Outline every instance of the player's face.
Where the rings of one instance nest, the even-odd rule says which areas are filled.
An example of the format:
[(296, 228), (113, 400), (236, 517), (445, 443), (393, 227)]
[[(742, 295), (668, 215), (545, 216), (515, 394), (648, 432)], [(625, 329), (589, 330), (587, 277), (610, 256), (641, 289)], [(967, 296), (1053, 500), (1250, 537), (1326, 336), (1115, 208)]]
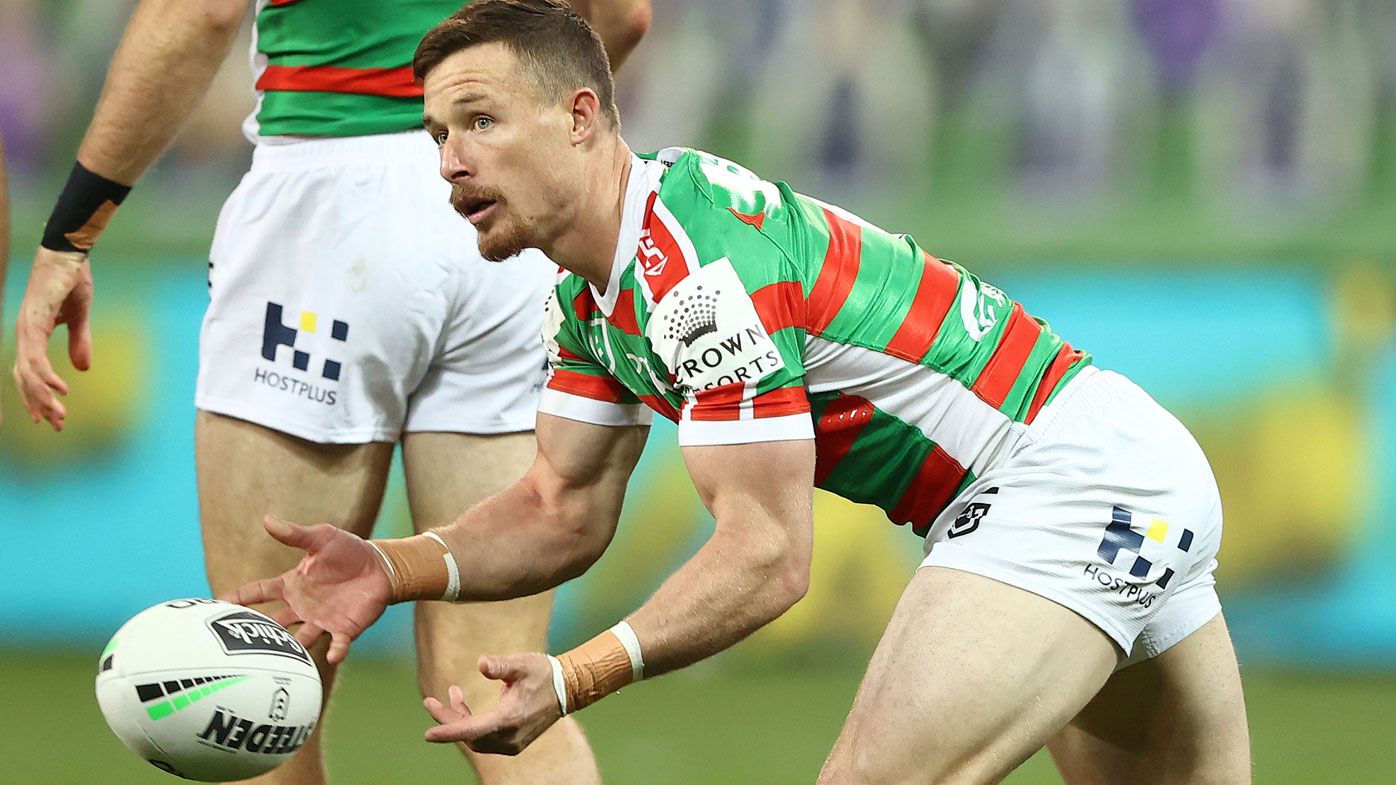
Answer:
[(569, 140), (572, 118), (565, 108), (539, 94), (515, 56), (501, 43), (476, 46), (453, 54), (428, 73), (425, 80), (425, 123), (440, 147), (441, 174), (452, 186), (451, 202), (457, 211), (477, 228), (480, 253), (488, 260), (500, 261), (530, 247), (544, 247), (559, 229), (556, 217), (571, 200), (568, 184), (578, 181), (572, 175), (576, 164)]

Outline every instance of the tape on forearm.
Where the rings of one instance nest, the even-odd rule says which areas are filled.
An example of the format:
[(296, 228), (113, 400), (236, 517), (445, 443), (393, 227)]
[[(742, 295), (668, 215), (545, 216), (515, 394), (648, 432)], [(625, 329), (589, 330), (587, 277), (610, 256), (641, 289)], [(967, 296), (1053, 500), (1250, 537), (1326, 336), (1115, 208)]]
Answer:
[(427, 532), (421, 535), (398, 539), (369, 541), (384, 561), (391, 587), (393, 602), (420, 600), (441, 600), (453, 602), (458, 599), (460, 588), (459, 568), (450, 548), (436, 532)]
[(117, 209), (131, 191), (131, 187), (110, 180), (85, 168), (81, 163), (76, 163), (46, 225), (41, 245), (45, 248), (61, 252), (89, 252)]
[[(560, 705), (564, 714), (574, 712), (625, 686), (643, 678), (644, 666), (639, 641), (629, 623), (622, 621), (610, 629), (578, 647), (555, 658), (554, 675)], [(556, 683), (560, 674), (561, 684)]]

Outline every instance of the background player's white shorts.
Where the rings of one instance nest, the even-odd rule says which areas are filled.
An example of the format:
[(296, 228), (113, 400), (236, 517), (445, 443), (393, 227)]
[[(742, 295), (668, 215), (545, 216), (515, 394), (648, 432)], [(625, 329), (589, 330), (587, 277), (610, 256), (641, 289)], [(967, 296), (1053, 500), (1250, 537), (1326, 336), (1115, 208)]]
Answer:
[(540, 332), (543, 308), (557, 268), (536, 250), (502, 263), (485, 262), (478, 253), (474, 228), (448, 205), (449, 187), (438, 175), (437, 149), (424, 130), (397, 134), (258, 146), (252, 166), (220, 213), (210, 258), (210, 303), (203, 323), (196, 403), (200, 409), (243, 419), (319, 443), (394, 441), (405, 431), (443, 431), (487, 434), (532, 430), (545, 371)]
[(1220, 609), (1213, 576), (1222, 529), (1220, 498), (1212, 471), (1198, 444), (1183, 425), (1139, 388), (1120, 374), (1087, 368), (1045, 408), (1003, 466), (985, 472), (942, 513), (928, 534), (925, 566), (942, 566), (978, 574), (1038, 594), (1074, 611), (1101, 628), (1130, 657), (1125, 662), (1156, 656), (1215, 617)]

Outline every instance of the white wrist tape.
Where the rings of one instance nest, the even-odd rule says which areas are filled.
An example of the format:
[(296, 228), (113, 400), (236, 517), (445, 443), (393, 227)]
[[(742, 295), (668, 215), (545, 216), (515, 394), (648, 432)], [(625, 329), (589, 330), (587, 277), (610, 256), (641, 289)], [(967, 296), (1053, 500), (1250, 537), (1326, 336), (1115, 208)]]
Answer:
[(366, 541), (374, 550), (382, 562), (386, 573), (391, 584), (394, 580), (396, 571), (391, 561), (381, 547), (371, 540)]
[(448, 585), (441, 598), (443, 601), (454, 602), (458, 599), (460, 590), (460, 577), (458, 565), (449, 547), (441, 536), (433, 531), (426, 531), (424, 535), (436, 541), (444, 549), (443, 558), (447, 571)]
[(561, 664), (555, 655), (547, 655), (549, 661), (551, 666), (552, 678), (556, 696), (558, 700), (562, 715), (567, 715), (569, 710), (566, 685), (562, 670)]
[(633, 678), (632, 682), (638, 682), (644, 678), (644, 663), (640, 643), (633, 629), (626, 621), (622, 620), (611, 628), (611, 632), (620, 640), (630, 660)]

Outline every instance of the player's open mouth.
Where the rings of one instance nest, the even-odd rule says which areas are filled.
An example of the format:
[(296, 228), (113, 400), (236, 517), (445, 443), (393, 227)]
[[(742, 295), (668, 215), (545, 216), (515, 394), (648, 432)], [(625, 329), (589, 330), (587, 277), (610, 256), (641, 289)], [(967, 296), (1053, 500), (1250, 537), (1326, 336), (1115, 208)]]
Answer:
[(486, 217), (492, 213), (497, 203), (495, 200), (468, 200), (462, 205), (465, 209), (463, 211), (468, 221), (474, 225), (480, 224)]

